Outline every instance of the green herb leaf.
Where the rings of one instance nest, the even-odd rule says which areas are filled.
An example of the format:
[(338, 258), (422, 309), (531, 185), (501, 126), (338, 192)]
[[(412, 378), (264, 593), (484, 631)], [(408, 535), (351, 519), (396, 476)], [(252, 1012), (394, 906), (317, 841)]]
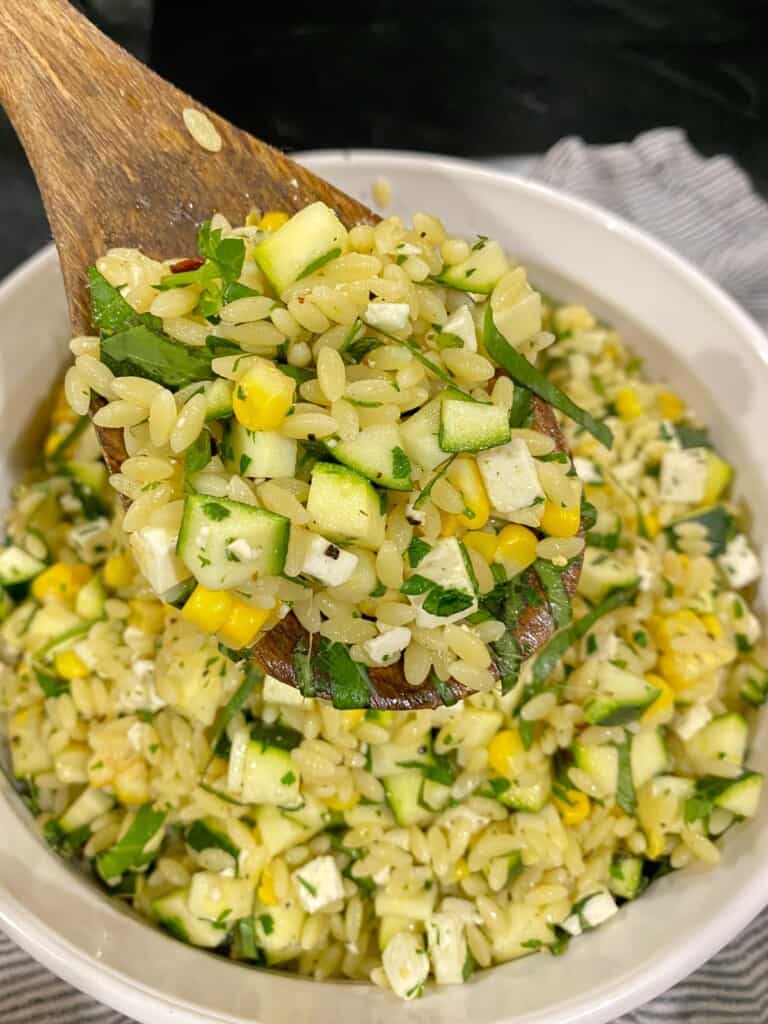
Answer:
[(411, 474), (411, 464), (407, 455), (403, 449), (396, 445), (392, 452), (392, 470), (394, 479), (408, 479)]
[(705, 447), (710, 448), (712, 447), (707, 428), (697, 428), (687, 423), (682, 422), (674, 425), (674, 432), (682, 448), (692, 448)]
[(46, 698), (57, 697), (69, 692), (70, 688), (69, 682), (35, 665), (34, 672), (38, 682)]
[(338, 642), (332, 642), (321, 636), (317, 641), (316, 649), (310, 652), (300, 647), (293, 653), (293, 666), (302, 693), (307, 697), (319, 692), (331, 693), (334, 707), (342, 709), (367, 708), (370, 702), (370, 683), (366, 667), (353, 660), (345, 644)]
[(298, 276), (297, 280), (300, 280), (311, 275), (328, 263), (341, 255), (341, 248), (335, 248), (310, 262)]
[(445, 617), (459, 613), (472, 605), (474, 601), (474, 596), (454, 588), (444, 588), (434, 585), (426, 597), (422, 606), (424, 611), (435, 616)]
[(531, 422), (533, 411), (532, 406), (533, 400), (533, 396), (531, 391), (521, 385), (516, 383), (514, 389), (512, 406), (510, 410), (510, 427), (513, 429), (527, 427)]
[(618, 608), (631, 603), (637, 592), (637, 586), (615, 590), (598, 605), (585, 615), (559, 631), (541, 648), (533, 664), (530, 697), (542, 690), (548, 677), (567, 650), (587, 633), (598, 620)]
[(439, 466), (433, 475), (429, 480), (413, 503), (413, 509), (420, 509), (426, 504), (429, 499), (432, 489), (437, 481), (445, 474), (455, 458), (457, 454), (453, 454)]
[(637, 808), (637, 799), (632, 777), (630, 755), (630, 744), (629, 739), (625, 738), (624, 742), (617, 745), (618, 761), (617, 804), (629, 815), (634, 815)]
[(412, 574), (403, 584), (400, 589), (400, 593), (413, 596), (427, 593), (437, 586), (434, 581), (418, 574)]
[(167, 812), (154, 810), (151, 803), (146, 803), (139, 808), (130, 826), (121, 839), (108, 850), (98, 855), (96, 859), (96, 866), (100, 875), (106, 882), (119, 877), (127, 870), (142, 867), (154, 860), (157, 855), (157, 849), (146, 853), (145, 848), (163, 825)]
[(526, 751), (530, 750), (532, 746), (534, 738), (534, 723), (520, 717), (518, 723), (518, 729), (523, 746)]
[(488, 303), (485, 314), (484, 329), (484, 344), (489, 355), (508, 372), (515, 382), (522, 384), (552, 406), (564, 413), (590, 433), (608, 449), (612, 448), (613, 436), (610, 430), (605, 424), (597, 422), (587, 411), (578, 406), (540, 371), (510, 345), (496, 327), (490, 303)]
[(549, 604), (550, 610), (556, 630), (569, 624), (571, 617), (571, 604), (562, 579), (562, 571), (551, 562), (544, 559), (537, 559), (533, 567), (540, 580)]
[(431, 546), (425, 541), (418, 537), (414, 536), (411, 541), (406, 552), (410, 566), (413, 568), (417, 567), (422, 560), (431, 550)]
[(203, 429), (197, 438), (184, 453), (184, 467), (185, 475), (190, 476), (203, 470), (208, 464), (212, 457), (211, 436), (209, 430)]
[(253, 664), (248, 664), (243, 680), (233, 695), (217, 713), (209, 733), (209, 741), (211, 752), (208, 764), (212, 761), (220, 739), (225, 733), (230, 722), (246, 703), (252, 694), (256, 686), (263, 678), (263, 672)]
[(257, 720), (250, 724), (250, 733), (251, 739), (261, 744), (263, 750), (272, 747), (289, 751), (299, 746), (302, 741), (302, 734), (296, 730), (286, 725), (275, 723), (267, 723)]
[(214, 375), (211, 365), (212, 354), (208, 349), (192, 348), (171, 340), (163, 335), (139, 325), (101, 339), (101, 359), (116, 376), (139, 376), (159, 383), (171, 389), (177, 389), (198, 381), (213, 379)]
[(105, 334), (113, 334), (140, 325), (159, 331), (162, 326), (162, 321), (150, 313), (138, 314), (123, 297), (119, 290), (111, 285), (94, 265), (88, 268), (88, 285), (91, 295), (92, 317), (95, 326)]

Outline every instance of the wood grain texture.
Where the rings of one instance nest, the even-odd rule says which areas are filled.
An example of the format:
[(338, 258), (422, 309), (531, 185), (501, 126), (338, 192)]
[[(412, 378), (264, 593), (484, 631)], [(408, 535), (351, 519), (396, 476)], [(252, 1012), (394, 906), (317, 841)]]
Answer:
[[(220, 153), (209, 153), (194, 141), (183, 123), (182, 112), (187, 107), (206, 109), (150, 71), (108, 39), (63, 0), (0, 0), (0, 97), (24, 145), (39, 184), (60, 257), (74, 333), (89, 333), (92, 329), (86, 270), (108, 247), (132, 246), (158, 258), (195, 256), (197, 227), (217, 210), (238, 224), (252, 205), (293, 212), (318, 199), (333, 207), (346, 225), (379, 220), (367, 207), (331, 186), (269, 146), (206, 110), (224, 141)], [(407, 685), (401, 663), (371, 670), (371, 706), (381, 709), (435, 707), (444, 703), (431, 681), (417, 688)], [(292, 612), (253, 648), (254, 657), (270, 675), (296, 686), (291, 654), (307, 635)], [(551, 636), (555, 626), (545, 601), (522, 612), (515, 632), (523, 654), (529, 657)], [(116, 474), (126, 456), (122, 430), (96, 428), (106, 464)], [(559, 451), (567, 448), (551, 407), (535, 398), (533, 427), (553, 436)], [(563, 582), (572, 597), (581, 568), (581, 559), (573, 562)], [(471, 692), (453, 679), (448, 684), (457, 700)], [(539, 577), (528, 569), (528, 583), (541, 595)], [(94, 397), (91, 416), (104, 401)]]
[[(238, 129), (153, 73), (105, 36), (63, 0), (1, 0), (0, 5), (0, 99), (24, 145), (38, 183), (59, 254), (75, 334), (91, 331), (85, 268), (112, 246), (134, 246), (153, 256), (194, 254), (197, 227), (217, 210), (240, 223), (251, 206), (295, 211), (319, 199), (333, 207), (347, 226), (376, 218), (366, 206), (326, 183), (273, 148)], [(196, 144), (183, 123), (182, 112), (187, 106), (206, 111), (224, 140), (220, 153), (210, 153)]]

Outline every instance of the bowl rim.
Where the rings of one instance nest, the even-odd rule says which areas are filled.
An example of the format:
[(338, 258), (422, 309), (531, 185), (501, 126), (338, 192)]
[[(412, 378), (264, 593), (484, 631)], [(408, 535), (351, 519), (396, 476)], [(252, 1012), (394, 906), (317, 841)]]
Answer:
[[(387, 166), (402, 173), (415, 168), (442, 171), (449, 175), (518, 190), (586, 220), (599, 229), (614, 232), (683, 279), (687, 285), (720, 310), (742, 340), (768, 367), (768, 340), (757, 322), (723, 289), (676, 252), (640, 228), (590, 202), (565, 194), (547, 185), (458, 158), (396, 150), (345, 149), (341, 150), (314, 150), (296, 154), (296, 158), (321, 175), (353, 164), (358, 169), (386, 174)], [(526, 1015), (526, 1021), (542, 1024), (600, 1024), (631, 1010), (660, 994), (705, 962), (747, 925), (768, 902), (768, 863), (758, 864), (733, 891), (732, 898), (713, 909), (704, 927), (675, 954), (663, 962), (631, 968), (603, 983), (588, 994), (570, 997), (555, 1006)], [(0, 922), (15, 941), (46, 966), (82, 990), (124, 1012), (134, 1014), (153, 1012), (153, 1019), (200, 1024), (213, 1021), (246, 1021), (223, 1011), (213, 1017), (210, 1010), (147, 985), (141, 979), (97, 959), (62, 936), (52, 925), (26, 907), (0, 878)], [(0, 305), (21, 290), (35, 273), (55, 273), (56, 261), (54, 246), (50, 244), (24, 261), (0, 283)], [(10, 807), (10, 813), (21, 829), (29, 829)], [(291, 984), (302, 984), (300, 979), (290, 978)], [(507, 1016), (499, 1016), (498, 1021), (513, 1019)], [(7, 803), (4, 785), (1, 798)]]

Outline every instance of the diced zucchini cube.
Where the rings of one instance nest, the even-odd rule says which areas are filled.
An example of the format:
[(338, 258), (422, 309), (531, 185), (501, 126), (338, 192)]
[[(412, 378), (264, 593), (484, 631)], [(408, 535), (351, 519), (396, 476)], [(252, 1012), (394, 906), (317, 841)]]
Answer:
[(348, 467), (325, 463), (319, 463), (313, 467), (307, 509), (318, 532), (340, 542), (352, 541), (363, 547), (377, 549), (384, 541), (384, 519), (378, 494), (366, 478)]

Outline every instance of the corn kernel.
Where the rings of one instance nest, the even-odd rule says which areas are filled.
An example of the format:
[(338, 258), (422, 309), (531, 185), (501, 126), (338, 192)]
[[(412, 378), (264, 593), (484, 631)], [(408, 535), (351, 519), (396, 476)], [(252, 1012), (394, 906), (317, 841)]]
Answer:
[(701, 616), (701, 622), (709, 635), (711, 637), (716, 639), (720, 637), (722, 633), (722, 627), (720, 621), (714, 614), (709, 613)]
[(465, 534), (463, 538), (464, 544), (469, 548), (474, 550), (484, 558), (488, 563), (493, 562), (498, 548), (498, 539), (495, 534), (478, 531), (470, 531)]
[(257, 898), (263, 905), (270, 906), (278, 904), (278, 899), (275, 890), (269, 865), (267, 865), (262, 874), (260, 882), (257, 889)]
[(664, 853), (665, 847), (665, 841), (663, 835), (656, 830), (649, 830), (646, 834), (647, 845), (646, 854), (650, 859), (657, 859)]
[(650, 685), (658, 689), (660, 693), (654, 701), (643, 713), (640, 720), (642, 724), (647, 725), (660, 724), (670, 718), (674, 710), (675, 698), (675, 692), (665, 679), (654, 673), (649, 673), (644, 677)]
[(60, 563), (53, 565), (40, 574), (34, 581), (31, 588), (33, 596), (40, 601), (57, 598), (69, 602), (73, 601), (81, 587), (92, 577), (91, 567), (82, 563)]
[(136, 565), (131, 555), (126, 553), (109, 558), (104, 565), (103, 574), (104, 582), (113, 589), (129, 586), (136, 576)]
[(591, 801), (587, 795), (578, 790), (570, 788), (565, 791), (564, 798), (555, 795), (554, 801), (564, 825), (571, 826), (579, 824), (587, 818), (591, 811)]
[(566, 538), (575, 536), (578, 532), (580, 524), (580, 508), (576, 506), (569, 508), (563, 508), (550, 500), (546, 499), (540, 521), (541, 530), (551, 536)]
[(65, 650), (56, 654), (54, 658), (54, 665), (57, 675), (66, 680), (70, 680), (82, 678), (88, 675), (88, 668), (74, 650)]
[(130, 610), (129, 624), (149, 634), (157, 634), (163, 631), (165, 620), (165, 608), (160, 602), (151, 600), (138, 599), (129, 601)]
[(211, 591), (199, 584), (183, 607), (181, 614), (186, 619), (204, 631), (210, 633), (216, 632), (223, 626), (230, 614), (235, 600), (229, 592), (223, 591)]
[(459, 858), (454, 866), (453, 878), (454, 882), (460, 882), (467, 878), (469, 874), (469, 869), (468, 864), (465, 858)]
[(561, 335), (568, 332), (577, 331), (588, 331), (595, 327), (596, 321), (591, 312), (583, 305), (572, 304), (560, 307), (554, 313), (554, 322), (557, 333)]
[(659, 411), (662, 417), (670, 422), (675, 423), (681, 420), (685, 412), (685, 405), (681, 398), (673, 392), (662, 388), (656, 395)]
[(457, 518), (459, 525), (471, 530), (480, 530), (486, 525), (490, 516), (490, 502), (476, 461), (470, 457), (459, 457), (451, 465), (447, 472), (447, 478), (460, 492), (465, 504), (465, 513), (459, 514)]
[(713, 504), (719, 499), (730, 484), (733, 472), (731, 465), (719, 457), (716, 453), (709, 451), (707, 455), (707, 473), (705, 485), (705, 491), (701, 503), (706, 506)]
[(623, 421), (630, 421), (639, 417), (643, 411), (643, 407), (634, 389), (630, 388), (622, 388), (615, 397), (615, 404), (618, 414)]
[(658, 535), (660, 531), (660, 524), (658, 516), (652, 512), (643, 514), (643, 523), (647, 536), (653, 541)]
[(356, 727), (365, 718), (365, 710), (361, 709), (350, 710), (342, 711), (341, 716), (344, 728), (349, 730)]
[(219, 634), (226, 643), (235, 649), (239, 650), (252, 644), (267, 620), (272, 613), (272, 609), (266, 609), (252, 606), (238, 600), (234, 599), (229, 613), (224, 623), (218, 627)]
[(53, 456), (58, 450), (62, 442), (66, 435), (65, 431), (54, 429), (46, 438), (44, 444), (44, 454), (48, 457)]
[(147, 766), (142, 758), (137, 758), (126, 766), (121, 768), (116, 772), (113, 783), (116, 796), (122, 803), (130, 805), (137, 805), (145, 803), (150, 799)]
[(653, 617), (649, 623), (649, 627), (658, 646), (664, 649), (669, 649), (675, 639), (682, 636), (687, 636), (693, 633), (701, 632), (702, 628), (701, 619), (691, 610), (687, 608), (663, 617)]
[(509, 575), (515, 575), (523, 571), (535, 561), (538, 539), (533, 531), (524, 526), (517, 524), (510, 524), (502, 529), (498, 536), (495, 560), (504, 566)]
[(614, 360), (618, 358), (621, 353), (621, 351), (616, 343), (608, 341), (603, 345), (603, 354)]
[(459, 518), (456, 514), (445, 512), (441, 510), (440, 515), (441, 522), (440, 535), (444, 537), (451, 537), (455, 535), (459, 528)]
[(283, 423), (293, 402), (295, 390), (295, 381), (283, 373), (272, 363), (265, 359), (252, 357), (247, 371), (241, 379), (236, 383), (233, 395), (233, 411), (238, 421), (248, 430), (275, 430)]
[(346, 801), (333, 797), (327, 798), (325, 802), (328, 808), (338, 812), (342, 812), (353, 809), (359, 802), (361, 796), (357, 793), (355, 793)]
[(501, 730), (491, 740), (487, 747), (489, 764), (499, 775), (509, 777), (512, 769), (512, 764), (524, 751), (518, 729)]
[(290, 219), (289, 214), (283, 211), (266, 211), (257, 225), (261, 231), (275, 232), (286, 223)]

